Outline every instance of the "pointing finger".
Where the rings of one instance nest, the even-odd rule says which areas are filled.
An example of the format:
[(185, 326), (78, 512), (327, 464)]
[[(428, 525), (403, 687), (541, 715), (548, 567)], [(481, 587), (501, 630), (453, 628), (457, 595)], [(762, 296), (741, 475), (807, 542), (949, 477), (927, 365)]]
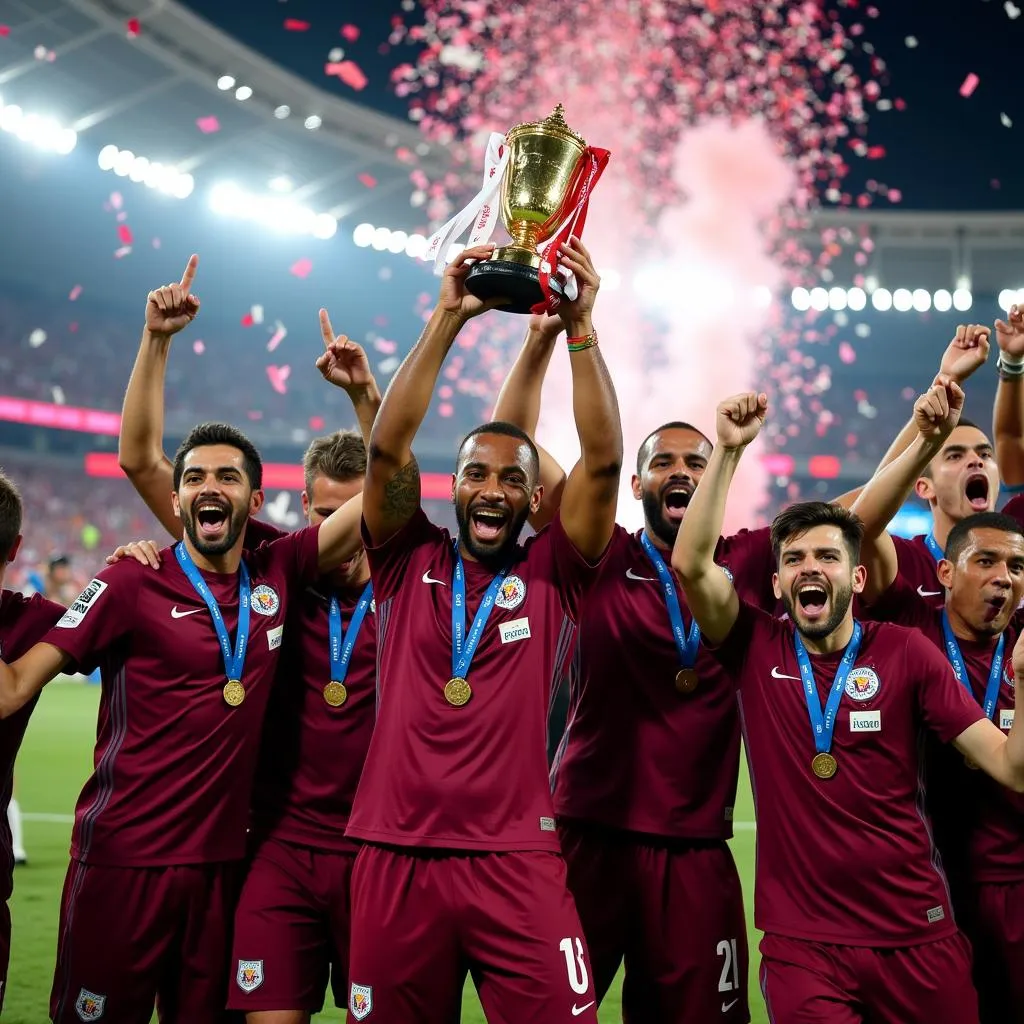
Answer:
[(187, 294), (190, 292), (192, 284), (196, 275), (199, 259), (198, 254), (192, 254), (188, 261), (180, 282), (183, 293)]
[(322, 336), (325, 345), (328, 349), (333, 342), (335, 337), (328, 313), (326, 309), (321, 308), (319, 312), (319, 318)]

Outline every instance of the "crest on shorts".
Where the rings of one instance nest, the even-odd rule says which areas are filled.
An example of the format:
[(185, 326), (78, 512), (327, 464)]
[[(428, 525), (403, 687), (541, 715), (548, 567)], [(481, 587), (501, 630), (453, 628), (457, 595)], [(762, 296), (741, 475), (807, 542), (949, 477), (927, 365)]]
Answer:
[(349, 1008), (355, 1020), (360, 1021), (366, 1018), (373, 1009), (372, 986), (365, 986), (352, 983), (351, 988)]
[(845, 691), (848, 696), (857, 701), (866, 701), (871, 699), (877, 694), (880, 687), (880, 679), (873, 669), (865, 667), (856, 667), (849, 673), (845, 686)]
[(495, 607), (510, 610), (517, 608), (524, 601), (526, 594), (526, 587), (524, 582), (518, 575), (509, 575), (504, 581), (495, 600)]
[(268, 617), (275, 615), (280, 606), (280, 601), (276, 592), (269, 586), (262, 584), (254, 588), (251, 593), (251, 607), (254, 612)]
[(248, 993), (253, 991), (264, 982), (263, 960), (239, 960), (236, 975), (236, 981), (239, 988), (244, 992)]
[(101, 1019), (104, 1013), (106, 1000), (106, 996), (96, 994), (82, 987), (75, 1003), (76, 1014), (83, 1021), (89, 1022)]

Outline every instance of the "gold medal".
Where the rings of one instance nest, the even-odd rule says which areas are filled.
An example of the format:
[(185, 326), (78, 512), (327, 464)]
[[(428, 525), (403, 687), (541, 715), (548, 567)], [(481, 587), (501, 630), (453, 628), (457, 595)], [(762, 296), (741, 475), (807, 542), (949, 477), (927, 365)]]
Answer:
[(823, 780), (832, 778), (836, 774), (838, 766), (836, 758), (832, 755), (828, 753), (818, 753), (812, 760), (811, 765), (812, 771), (818, 778)]
[(465, 678), (457, 677), (452, 677), (444, 687), (444, 695), (447, 702), (454, 707), (461, 707), (468, 703), (472, 695), (472, 691), (468, 682)]
[(232, 707), (236, 707), (242, 704), (245, 699), (246, 693), (242, 683), (236, 679), (230, 679), (223, 687), (223, 696), (226, 703)]
[(696, 671), (692, 668), (683, 667), (678, 670), (675, 677), (675, 686), (679, 694), (688, 695), (694, 692), (698, 685), (699, 680)]
[(339, 707), (344, 704), (347, 699), (347, 690), (344, 684), (333, 680), (323, 688), (323, 696), (326, 703), (333, 707)]

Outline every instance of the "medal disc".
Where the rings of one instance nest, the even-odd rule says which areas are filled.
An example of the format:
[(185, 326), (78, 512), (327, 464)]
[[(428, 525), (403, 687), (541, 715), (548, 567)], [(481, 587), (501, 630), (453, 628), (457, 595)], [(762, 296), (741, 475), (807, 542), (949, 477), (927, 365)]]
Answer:
[(223, 696), (226, 703), (232, 707), (236, 707), (242, 704), (246, 696), (244, 687), (239, 680), (231, 679), (223, 686)]
[(444, 687), (444, 695), (447, 702), (454, 707), (460, 707), (465, 705), (470, 699), (472, 695), (472, 691), (466, 679), (459, 677), (452, 677)]
[(977, 770), (980, 768), (979, 764), (974, 761), (969, 757), (965, 757), (965, 765), (968, 769), (973, 770)]
[(347, 699), (347, 690), (344, 684), (333, 680), (324, 687), (323, 694), (324, 699), (327, 704), (333, 707), (339, 707), (344, 704)]
[(678, 670), (675, 677), (675, 687), (680, 694), (687, 695), (692, 693), (696, 690), (699, 680), (696, 671), (692, 668), (684, 668)]
[(831, 778), (836, 774), (838, 766), (835, 757), (828, 753), (818, 753), (812, 760), (811, 767), (814, 774), (821, 779), (827, 779)]

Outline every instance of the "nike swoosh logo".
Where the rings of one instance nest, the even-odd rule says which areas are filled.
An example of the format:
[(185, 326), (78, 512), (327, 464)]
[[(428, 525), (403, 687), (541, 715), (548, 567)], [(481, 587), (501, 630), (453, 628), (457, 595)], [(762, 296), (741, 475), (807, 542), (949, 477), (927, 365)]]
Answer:
[(637, 581), (655, 581), (654, 578), (645, 577), (635, 574), (631, 568), (626, 570), (626, 578)]
[(734, 1000), (728, 1003), (723, 1003), (720, 1011), (724, 1014), (731, 1010), (739, 1001), (738, 999), (734, 999)]
[(575, 1017), (580, 1015), (588, 1009), (594, 1005), (594, 1000), (581, 1007), (579, 1007), (574, 1004), (572, 1008), (572, 1015)]
[(202, 611), (202, 609), (195, 609), (180, 611), (174, 605), (171, 610), (171, 616), (175, 619), (179, 619)]
[(917, 593), (922, 597), (940, 596), (942, 593), (942, 591), (926, 591), (922, 584), (917, 589)]
[(445, 582), (440, 580), (431, 578), (429, 570), (424, 572), (422, 578), (422, 582), (426, 584), (438, 584), (443, 586), (447, 585)]
[(772, 678), (777, 679), (791, 679), (799, 681), (799, 677), (790, 675), (780, 672), (779, 668), (778, 666), (774, 666), (771, 671)]

